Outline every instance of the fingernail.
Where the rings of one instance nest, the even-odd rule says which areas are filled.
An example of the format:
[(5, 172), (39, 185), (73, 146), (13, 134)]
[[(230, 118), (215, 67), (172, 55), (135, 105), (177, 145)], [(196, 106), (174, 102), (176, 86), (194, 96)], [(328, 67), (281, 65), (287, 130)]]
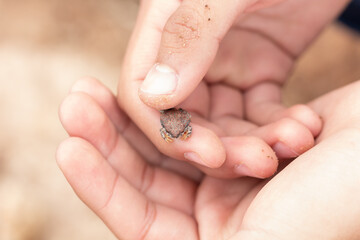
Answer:
[(147, 93), (158, 95), (163, 94), (170, 94), (174, 92), (177, 86), (178, 80), (178, 76), (175, 71), (170, 67), (168, 65), (156, 63), (151, 69), (147, 75), (140, 88), (141, 91)]
[(203, 161), (202, 157), (198, 154), (195, 152), (185, 152), (184, 154), (184, 158), (189, 161), (205, 166), (207, 166)]
[(278, 142), (272, 146), (273, 149), (277, 155), (278, 156), (286, 156), (288, 158), (293, 158), (298, 156), (301, 155), (283, 143), (282, 142)]
[(252, 171), (244, 164), (240, 164), (235, 166), (234, 170), (237, 175), (244, 176), (250, 176), (255, 177)]

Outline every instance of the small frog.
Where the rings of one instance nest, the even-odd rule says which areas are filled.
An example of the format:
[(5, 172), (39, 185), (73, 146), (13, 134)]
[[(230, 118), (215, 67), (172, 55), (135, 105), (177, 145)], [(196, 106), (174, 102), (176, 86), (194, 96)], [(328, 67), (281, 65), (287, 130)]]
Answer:
[(189, 125), (191, 121), (191, 115), (186, 111), (180, 108), (179, 109), (173, 108), (169, 109), (160, 111), (161, 115), (160, 118), (160, 122), (162, 126), (160, 130), (161, 135), (164, 140), (169, 143), (173, 142), (174, 137), (175, 138), (179, 138), (179, 136), (181, 140), (185, 140), (191, 136), (192, 131), (192, 127)]

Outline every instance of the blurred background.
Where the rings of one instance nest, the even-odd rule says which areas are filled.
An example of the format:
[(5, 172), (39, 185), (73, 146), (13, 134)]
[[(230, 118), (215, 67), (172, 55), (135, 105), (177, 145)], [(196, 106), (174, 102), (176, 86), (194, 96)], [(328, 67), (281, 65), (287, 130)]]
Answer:
[[(77, 0), (0, 0), (0, 230), (0, 240), (75, 240), (115, 239), (103, 224), (75, 195), (56, 165), (54, 156), (58, 143), (66, 137), (57, 116), (58, 105), (67, 94), (70, 87), (78, 78), (86, 75), (95, 76), (115, 92), (123, 55), (137, 14), (138, 4), (137, 0), (105, 0), (101, 1), (89, 0), (85, 1)], [(360, 35), (341, 23), (333, 23), (325, 29), (319, 38), (301, 58), (291, 78), (285, 87), (284, 99), (287, 104), (291, 104), (308, 101), (319, 95), (360, 78)], [(345, 22), (350, 20), (344, 16)]]

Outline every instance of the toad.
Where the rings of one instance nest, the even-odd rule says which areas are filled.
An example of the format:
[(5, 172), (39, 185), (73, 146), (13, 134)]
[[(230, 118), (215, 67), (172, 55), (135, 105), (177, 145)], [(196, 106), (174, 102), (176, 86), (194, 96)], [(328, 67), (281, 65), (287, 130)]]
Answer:
[(192, 131), (192, 127), (189, 125), (191, 121), (191, 115), (186, 111), (180, 108), (179, 109), (173, 108), (169, 109), (160, 111), (161, 115), (160, 118), (160, 122), (162, 126), (160, 130), (161, 135), (164, 140), (169, 143), (173, 142), (174, 137), (175, 138), (179, 138), (179, 136), (181, 140), (185, 140), (191, 136)]

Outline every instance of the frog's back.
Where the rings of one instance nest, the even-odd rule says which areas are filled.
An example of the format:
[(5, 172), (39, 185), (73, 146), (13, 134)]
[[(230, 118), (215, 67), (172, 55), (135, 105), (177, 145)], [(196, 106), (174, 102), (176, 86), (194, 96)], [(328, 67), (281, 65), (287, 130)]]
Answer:
[(160, 116), (160, 120), (161, 124), (165, 129), (173, 138), (177, 138), (178, 137), (183, 133), (185, 128), (189, 125), (190, 121), (190, 114), (189, 114), (185, 111), (181, 109), (177, 109), (173, 108), (172, 109), (164, 110)]

